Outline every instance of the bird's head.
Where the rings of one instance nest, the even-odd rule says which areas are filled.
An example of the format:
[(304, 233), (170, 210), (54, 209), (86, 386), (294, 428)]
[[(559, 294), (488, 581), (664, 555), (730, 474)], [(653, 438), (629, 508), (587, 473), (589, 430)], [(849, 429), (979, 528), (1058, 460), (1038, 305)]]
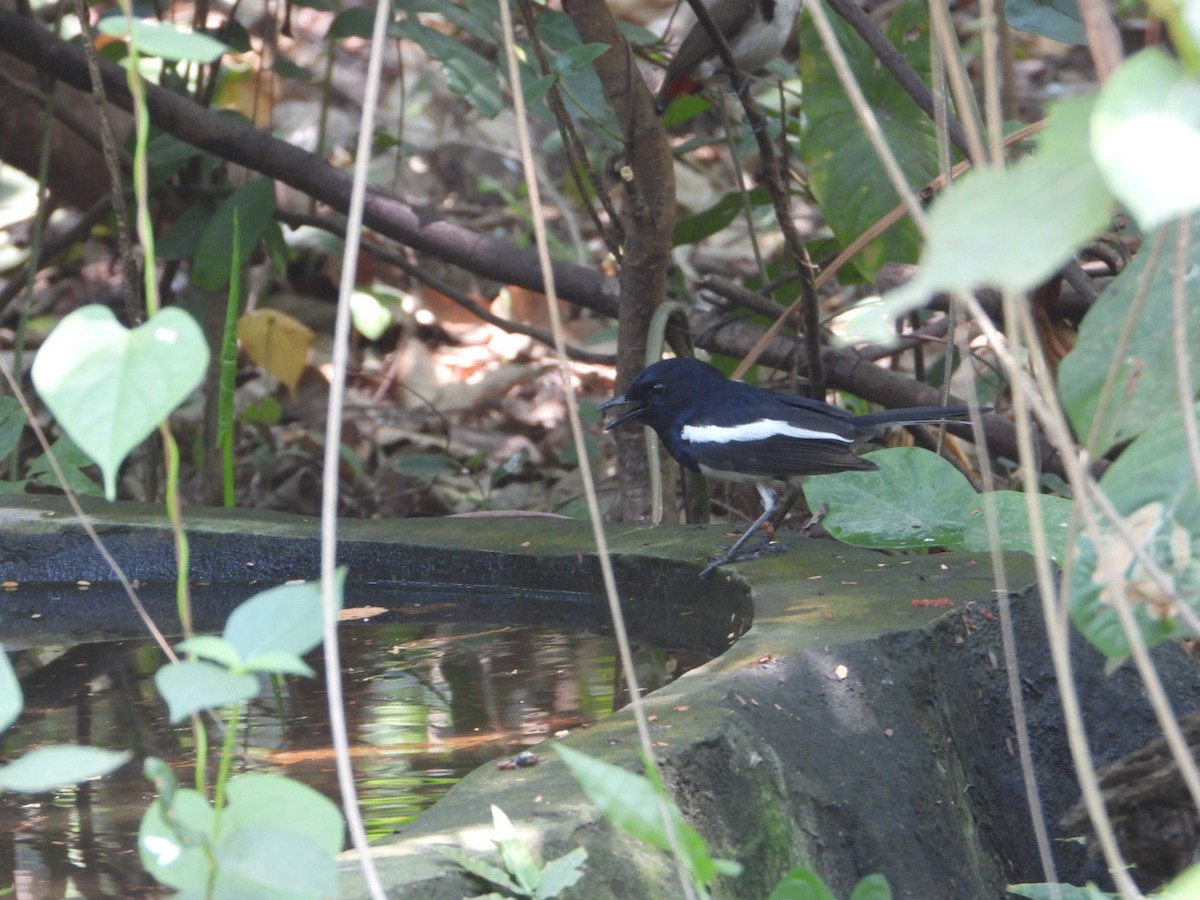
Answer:
[(668, 426), (687, 411), (694, 403), (703, 401), (714, 387), (727, 381), (724, 375), (710, 365), (692, 358), (673, 358), (659, 361), (647, 367), (631, 382), (625, 394), (613, 397), (598, 408), (602, 411), (622, 406), (632, 406), (605, 424), (605, 431), (609, 431), (624, 423), (636, 420), (657, 430)]

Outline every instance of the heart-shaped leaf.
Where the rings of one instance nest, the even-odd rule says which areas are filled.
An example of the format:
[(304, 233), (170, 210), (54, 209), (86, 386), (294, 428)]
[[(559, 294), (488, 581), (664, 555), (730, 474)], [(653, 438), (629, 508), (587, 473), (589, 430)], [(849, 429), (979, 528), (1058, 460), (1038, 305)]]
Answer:
[(178, 308), (165, 308), (134, 330), (125, 329), (108, 308), (92, 305), (78, 310), (62, 320), (40, 349), (31, 370), (34, 384), (63, 429), (102, 468), (107, 498), (115, 499), (117, 470), (128, 453), (143, 441), (199, 385), (207, 365), (209, 352), (202, 331), (189, 314)]

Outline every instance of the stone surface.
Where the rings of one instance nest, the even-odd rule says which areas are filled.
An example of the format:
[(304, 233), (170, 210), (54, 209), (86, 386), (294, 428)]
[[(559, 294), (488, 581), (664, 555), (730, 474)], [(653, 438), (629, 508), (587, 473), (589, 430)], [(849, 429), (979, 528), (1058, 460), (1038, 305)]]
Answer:
[[(722, 528), (612, 526), (608, 532), (630, 630), (720, 650), (725, 654), (646, 698), (659, 760), (674, 797), (716, 854), (742, 861), (745, 874), (715, 886), (716, 897), (764, 898), (787, 868), (803, 863), (817, 870), (839, 897), (867, 872), (884, 872), (898, 898), (999, 898), (1007, 881), (1043, 881), (1019, 768), (989, 561), (976, 556), (889, 557), (828, 542), (797, 540), (791, 551), (725, 568), (707, 583), (695, 579), (700, 566), (725, 538)], [(586, 898), (674, 897), (681, 894), (673, 866), (664, 855), (616, 832), (590, 807), (548, 744), (538, 750), (549, 761), (527, 770), (478, 769), (426, 814), (372, 850), (391, 897), (458, 898), (486, 891), (435, 850), (438, 844), (491, 851), (490, 804), (503, 808), (539, 857), (554, 858), (582, 844), (590, 853), (585, 878), (569, 895)], [(374, 582), (507, 585), (542, 593), (585, 592), (598, 605), (599, 572), (586, 523), (540, 518), (445, 519), (342, 523), (339, 559), (350, 567), (349, 598)], [(188, 510), (197, 579), (269, 583), (316, 574), (315, 521), (250, 513)], [(107, 581), (105, 565), (62, 502), (48, 498), (0, 497), (0, 581)], [(1053, 838), (1062, 812), (1078, 798), (1036, 594), (1025, 592), (1012, 600), (1022, 684), (1042, 798)], [(1077, 641), (1074, 666), (1096, 759), (1107, 762), (1145, 742), (1157, 726), (1130, 667), (1105, 677), (1099, 657)], [(131, 577), (152, 582), (173, 578), (170, 543), (157, 508), (95, 505), (96, 526)], [(637, 737), (628, 710), (568, 739), (574, 748), (638, 769)], [(1170, 645), (1155, 651), (1160, 671), (1180, 714), (1200, 704), (1195, 662)], [(1098, 877), (1076, 845), (1057, 843), (1057, 871), (1064, 882)], [(69, 622), (101, 615), (78, 598), (60, 610), (38, 610), (40, 627), (69, 629)], [(18, 590), (3, 597), (5, 635), (29, 619)], [(351, 860), (346, 861), (342, 897), (367, 896)], [(1007, 557), (1010, 584), (1032, 581), (1028, 558)], [(949, 610), (921, 603), (952, 600)]]

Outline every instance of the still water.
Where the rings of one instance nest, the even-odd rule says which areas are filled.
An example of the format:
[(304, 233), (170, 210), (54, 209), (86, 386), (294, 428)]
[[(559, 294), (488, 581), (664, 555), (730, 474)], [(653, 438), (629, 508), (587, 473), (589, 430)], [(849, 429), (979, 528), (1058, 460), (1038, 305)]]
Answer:
[[(589, 725), (628, 702), (613, 640), (585, 624), (557, 622), (543, 614), (540, 624), (485, 624), (480, 609), (443, 602), (428, 621), (350, 622), (340, 630), (350, 742), (363, 811), (371, 837), (387, 835), (437, 800), (455, 782), (478, 765), (498, 763), (551, 737)], [(152, 680), (163, 656), (149, 640), (138, 639), (61, 645), (28, 646), (10, 654), (25, 694), (25, 714), (0, 739), (0, 754), (7, 760), (43, 743), (73, 742), (133, 751), (135, 759), (113, 774), (92, 783), (42, 796), (0, 795), (0, 892), (19, 898), (76, 897), (155, 897), (166, 895), (142, 871), (135, 844), (138, 823), (153, 795), (141, 772), (141, 760), (152, 755), (168, 760), (182, 785), (193, 781), (194, 742), (190, 725), (170, 726)], [(266, 679), (240, 727), (234, 772), (269, 771), (287, 774), (338, 800), (319, 652), (307, 658), (318, 674), (314, 680), (290, 676), (274, 686)], [(634, 646), (639, 682), (647, 691), (663, 685), (708, 658), (696, 652)]]

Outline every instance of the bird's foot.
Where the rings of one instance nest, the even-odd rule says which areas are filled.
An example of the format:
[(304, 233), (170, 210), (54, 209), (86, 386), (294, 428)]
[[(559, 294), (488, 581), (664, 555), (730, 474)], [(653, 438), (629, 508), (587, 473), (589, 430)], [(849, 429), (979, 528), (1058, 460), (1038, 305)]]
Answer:
[(784, 552), (791, 548), (791, 544), (773, 541), (773, 529), (767, 539), (752, 546), (742, 547), (736, 544), (701, 570), (699, 577), (703, 581), (719, 567), (730, 563), (759, 558), (763, 554)]

